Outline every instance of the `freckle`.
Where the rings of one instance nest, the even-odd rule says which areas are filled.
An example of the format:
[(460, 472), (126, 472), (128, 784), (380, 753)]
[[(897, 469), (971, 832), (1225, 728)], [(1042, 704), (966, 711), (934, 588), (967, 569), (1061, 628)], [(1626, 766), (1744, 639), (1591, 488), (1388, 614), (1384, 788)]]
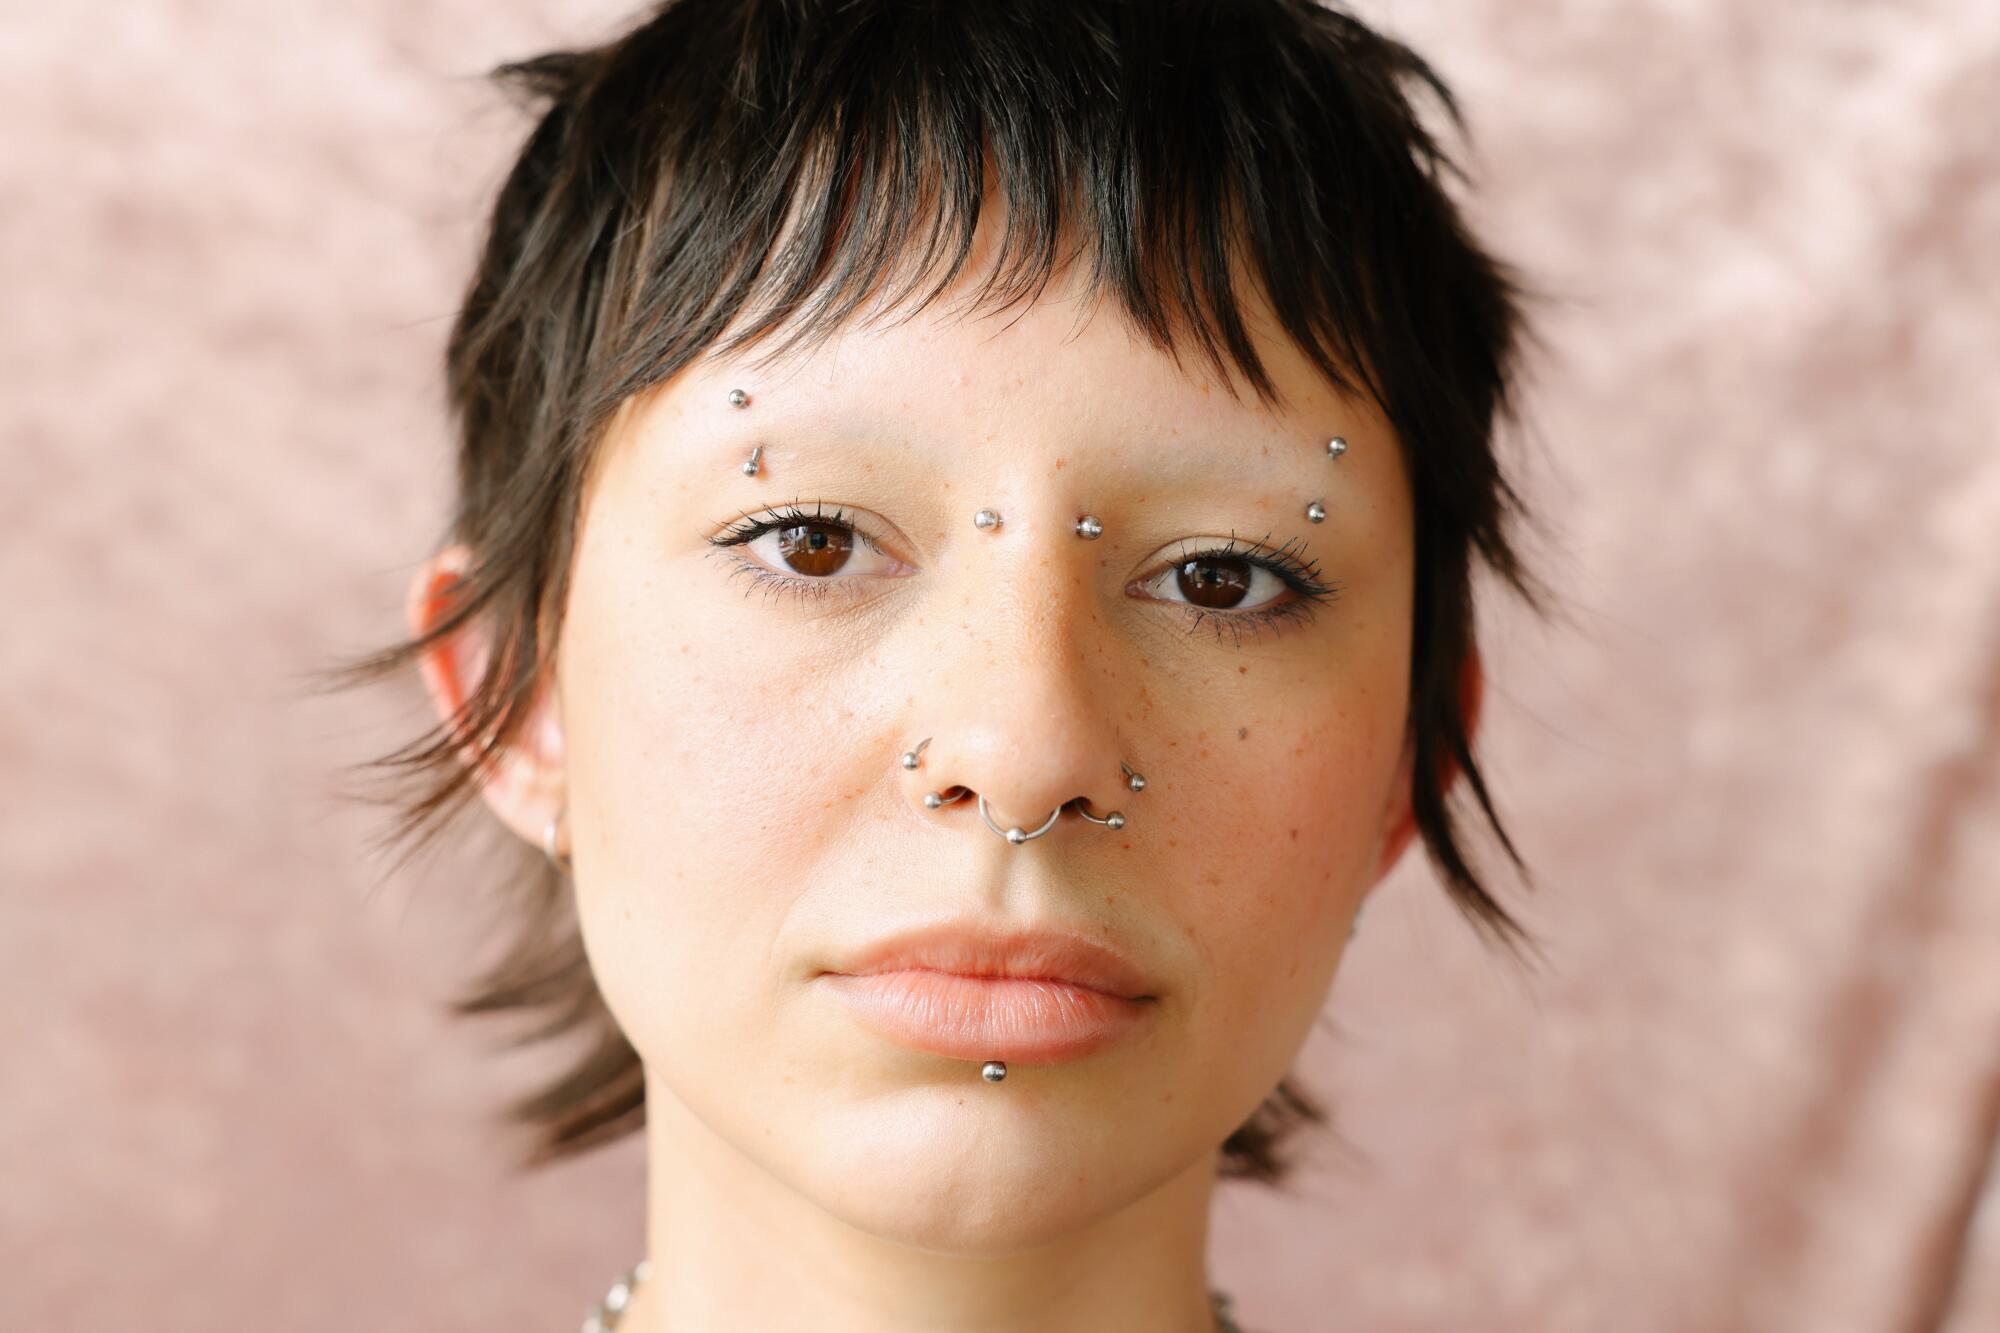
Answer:
[(1239, 674), (1248, 674), (1249, 668), (1246, 664), (1238, 667)]
[(783, 1077), (783, 1082), (788, 1085), (794, 1082), (792, 1076), (787, 1075)]
[(1173, 1091), (1167, 1091), (1162, 1098), (1162, 1104), (1171, 1103), (1175, 1095)]
[(1066, 460), (1059, 458), (1055, 462), (1055, 470), (1061, 470), (1066, 467)]
[(1247, 727), (1239, 727), (1238, 732), (1238, 739), (1242, 740), (1247, 738), (1248, 732)]
[(1296, 841), (1299, 835), (1299, 831), (1296, 827), (1289, 829), (1289, 835), (1291, 840)]
[(1295, 959), (1287, 973), (1288, 978), (1295, 976), (1299, 969), (1299, 964)]

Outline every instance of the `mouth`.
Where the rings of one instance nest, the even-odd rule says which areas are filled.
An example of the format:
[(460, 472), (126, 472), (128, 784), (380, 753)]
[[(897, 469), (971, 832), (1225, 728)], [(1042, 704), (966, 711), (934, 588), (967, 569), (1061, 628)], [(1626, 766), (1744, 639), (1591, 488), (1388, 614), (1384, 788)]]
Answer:
[(1158, 1011), (1158, 985), (1129, 956), (1074, 929), (1025, 929), (1016, 925), (963, 921), (941, 923), (883, 939), (816, 977), (849, 1006), (857, 1020), (877, 1034), (918, 1051), (970, 1060), (1061, 1061), (1089, 1055), (1133, 1034)]
[(857, 1021), (880, 1036), (920, 1052), (958, 1059), (1050, 1063), (1072, 1060), (1100, 1051), (1136, 1032), (1158, 1009), (1153, 998), (1124, 998), (1062, 980), (969, 974), (913, 968), (858, 975), (827, 973), (818, 978), (847, 1005)]

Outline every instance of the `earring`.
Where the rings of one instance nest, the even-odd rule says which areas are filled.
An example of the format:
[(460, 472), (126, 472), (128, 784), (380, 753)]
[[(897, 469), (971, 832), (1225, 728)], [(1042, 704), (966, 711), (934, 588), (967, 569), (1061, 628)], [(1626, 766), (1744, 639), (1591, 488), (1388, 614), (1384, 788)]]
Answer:
[(558, 854), (556, 850), (559, 824), (566, 809), (566, 801), (551, 818), (546, 825), (543, 842), (543, 850), (548, 861), (559, 873), (568, 874), (571, 870), (571, 857), (567, 854)]

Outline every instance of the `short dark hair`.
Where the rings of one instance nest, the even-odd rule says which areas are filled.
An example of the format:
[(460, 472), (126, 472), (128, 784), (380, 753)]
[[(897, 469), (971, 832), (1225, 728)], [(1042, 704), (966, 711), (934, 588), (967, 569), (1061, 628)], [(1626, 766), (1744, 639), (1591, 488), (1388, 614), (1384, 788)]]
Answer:
[[(962, 268), (990, 181), (1006, 202), (1003, 309), (1069, 262), (1059, 244), (1080, 233), (1089, 251), (1093, 292), (1108, 284), (1136, 328), (1171, 353), (1190, 332), (1210, 365), (1235, 367), (1267, 402), (1279, 396), (1245, 331), (1235, 277), (1247, 271), (1288, 334), (1335, 386), (1375, 401), (1396, 432), (1414, 497), (1415, 565), (1408, 737), (1414, 748), (1413, 814), (1453, 901), (1490, 940), (1539, 947), (1488, 891), (1466, 855), (1448, 793), (1461, 774), (1514, 868), (1526, 874), (1473, 757), (1459, 676), (1474, 650), (1472, 574), (1478, 561), (1539, 610), (1546, 598), (1509, 535), (1524, 510), (1492, 447), (1497, 419), (1513, 414), (1528, 289), (1472, 237), (1445, 184), (1466, 175), (1419, 119), (1412, 94), (1432, 93), (1462, 134), (1465, 121), (1448, 86), (1417, 53), (1333, 6), (1295, 0), (668, 0), (614, 40), (506, 64), (491, 72), (540, 116), (495, 200), (479, 263), (449, 337), (445, 371), (458, 431), (457, 501), (448, 536), (474, 555), (429, 632), (324, 674), (341, 687), (399, 671), (477, 616), (494, 636), (485, 671), (457, 716), (367, 766), (419, 781), (384, 843), (427, 844), (472, 799), (532, 707), (559, 631), (583, 480), (615, 410), (713, 346), (741, 312), (764, 313), (717, 350), (731, 353), (794, 321), (791, 344), (828, 335), (921, 247), (920, 277), (949, 241), (956, 249), (927, 306)], [(452, 1010), (542, 1015), (517, 1043), (581, 1031), (588, 1046), (561, 1077), (507, 1109), (536, 1135), (527, 1163), (560, 1159), (644, 1125), (642, 1066), (594, 986), (565, 881), (523, 850), (519, 935)], [(1279, 1183), (1291, 1168), (1276, 1151), (1295, 1124), (1328, 1117), (1289, 1077), (1223, 1147), (1222, 1174)]]

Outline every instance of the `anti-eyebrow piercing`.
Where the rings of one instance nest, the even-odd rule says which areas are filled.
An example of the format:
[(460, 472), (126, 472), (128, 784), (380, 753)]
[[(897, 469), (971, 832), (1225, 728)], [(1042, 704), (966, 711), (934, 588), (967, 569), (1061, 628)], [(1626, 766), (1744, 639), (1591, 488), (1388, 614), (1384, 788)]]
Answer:
[(1326, 511), (1324, 505), (1316, 499), (1308, 504), (1305, 511), (1305, 515), (1310, 522), (1317, 523), (1323, 522), (1326, 516)]
[(1348, 444), (1344, 438), (1336, 436), (1329, 440), (1327, 447), (1327, 455), (1329, 459), (1337, 459), (1347, 452)]
[(753, 450), (748, 460), (743, 463), (742, 470), (745, 475), (754, 476), (758, 474), (763, 446), (758, 444)]

